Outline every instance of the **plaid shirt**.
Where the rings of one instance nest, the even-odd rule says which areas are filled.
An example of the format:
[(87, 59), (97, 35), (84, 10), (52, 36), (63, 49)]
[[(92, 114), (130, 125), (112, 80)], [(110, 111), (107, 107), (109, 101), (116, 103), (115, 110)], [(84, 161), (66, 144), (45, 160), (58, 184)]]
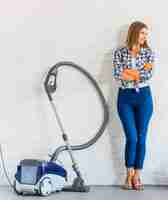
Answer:
[(121, 75), (124, 69), (128, 68), (129, 69), (133, 68), (132, 64), (131, 59), (132, 58), (129, 50), (126, 46), (119, 48), (114, 51), (113, 60), (113, 75), (115, 79), (121, 83), (122, 87), (127, 87), (130, 83), (135, 85), (135, 87), (138, 87), (138, 84), (147, 82), (152, 76), (153, 74), (153, 66), (152, 68), (147, 70), (145, 69), (144, 68), (144, 64), (148, 63), (150, 64), (154, 64), (154, 58), (155, 60), (154, 52), (149, 48), (141, 48), (139, 53), (136, 57), (136, 69), (139, 71), (140, 75), (140, 79), (139, 81), (129, 80), (122, 80)]

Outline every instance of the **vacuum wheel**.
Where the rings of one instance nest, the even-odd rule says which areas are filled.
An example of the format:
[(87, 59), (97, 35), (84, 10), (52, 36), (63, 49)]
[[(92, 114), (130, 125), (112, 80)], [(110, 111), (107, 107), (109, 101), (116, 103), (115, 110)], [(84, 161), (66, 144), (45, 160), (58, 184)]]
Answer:
[(39, 191), (41, 196), (49, 196), (52, 192), (52, 182), (50, 178), (48, 177), (46, 177), (43, 179), (42, 180), (40, 183), (39, 187)]
[(14, 180), (13, 187), (14, 190), (17, 195), (23, 195), (23, 193), (18, 191), (16, 185), (16, 180)]

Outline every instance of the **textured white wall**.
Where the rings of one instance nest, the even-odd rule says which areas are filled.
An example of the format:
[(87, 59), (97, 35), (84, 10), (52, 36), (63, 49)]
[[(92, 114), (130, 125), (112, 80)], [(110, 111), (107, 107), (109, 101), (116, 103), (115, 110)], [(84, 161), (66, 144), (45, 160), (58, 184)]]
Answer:
[[(82, 66), (93, 75), (99, 84), (108, 102), (110, 111), (110, 121), (103, 136), (95, 145), (84, 151), (74, 153), (83, 174), (88, 184), (106, 185), (111, 184), (121, 184), (124, 179), (125, 170), (124, 165), (124, 140), (122, 128), (116, 110), (116, 95), (117, 89), (112, 75), (111, 54), (113, 49), (124, 41), (128, 25), (135, 20), (145, 20), (151, 28), (150, 41), (152, 46), (157, 52), (155, 75), (152, 82), (153, 98), (155, 107), (148, 134), (147, 151), (143, 176), (144, 182), (150, 184), (168, 184), (168, 162), (167, 158), (168, 148), (167, 122), (168, 118), (167, 83), (167, 37), (168, 29), (165, 23), (167, 12), (167, 6), (162, 2), (149, 0), (149, 1), (142, 0), (138, 2), (132, 0), (128, 1), (73, 0), (69, 1), (64, 0), (60, 1), (52, 0), (48, 1), (40, 0), (8, 0), (4, 1), (0, 0), (0, 89), (1, 93), (0, 114), (0, 141), (3, 147), (6, 164), (12, 180), (18, 160), (25, 158), (34, 158), (47, 159), (47, 154), (52, 152), (57, 147), (63, 144), (60, 134), (60, 130), (55, 120), (54, 115), (43, 88), (43, 77), (51, 65), (63, 60), (70, 60)], [(95, 92), (86, 79), (73, 69), (67, 69), (61, 70), (58, 83), (59, 87), (56, 96), (56, 105), (72, 144), (79, 144), (85, 142), (94, 135), (102, 120), (102, 111)], [(70, 183), (74, 175), (71, 169), (71, 163), (68, 155), (65, 151), (60, 157), (69, 173)], [(1, 184), (7, 184), (2, 169), (0, 175)]]

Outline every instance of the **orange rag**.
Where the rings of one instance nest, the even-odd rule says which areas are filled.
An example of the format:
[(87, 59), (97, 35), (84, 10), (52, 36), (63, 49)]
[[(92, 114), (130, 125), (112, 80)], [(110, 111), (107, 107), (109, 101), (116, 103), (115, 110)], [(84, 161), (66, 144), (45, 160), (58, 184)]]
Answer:
[(126, 74), (131, 75), (134, 79), (135, 80), (139, 80), (140, 76), (139, 72), (135, 69), (124, 69), (124, 73), (128, 73)]
[(147, 70), (151, 69), (152, 68), (152, 64), (148, 63), (145, 63), (144, 65), (144, 69)]

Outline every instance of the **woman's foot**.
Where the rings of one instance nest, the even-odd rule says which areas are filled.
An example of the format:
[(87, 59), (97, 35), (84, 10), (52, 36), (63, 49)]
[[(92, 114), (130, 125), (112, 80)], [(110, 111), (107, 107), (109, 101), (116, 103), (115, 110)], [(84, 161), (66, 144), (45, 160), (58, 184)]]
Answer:
[(129, 190), (133, 189), (132, 178), (133, 180), (134, 174), (134, 169), (132, 169), (127, 172), (127, 176), (125, 182), (125, 184), (121, 187), (124, 189)]
[(144, 185), (143, 185), (139, 176), (134, 176), (132, 179), (132, 183), (133, 189), (138, 190), (144, 190)]

